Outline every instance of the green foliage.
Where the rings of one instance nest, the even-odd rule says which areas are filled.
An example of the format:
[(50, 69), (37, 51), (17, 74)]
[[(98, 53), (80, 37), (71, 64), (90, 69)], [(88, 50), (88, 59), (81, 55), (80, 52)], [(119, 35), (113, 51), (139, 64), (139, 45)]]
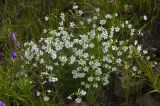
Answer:
[[(20, 56), (22, 51), (18, 49), (16, 49), (19, 56), (14, 62), (10, 59), (11, 55), (11, 51), (12, 51), (14, 47), (9, 40), (9, 36), (11, 32), (16, 32), (18, 36), (17, 37), (21, 45), (25, 42), (33, 40), (36, 42), (42, 37), (46, 37), (50, 35), (42, 33), (44, 29), (54, 29), (58, 27), (58, 23), (60, 19), (58, 16), (62, 12), (64, 12), (68, 18), (65, 20), (68, 22), (72, 21), (74, 16), (74, 11), (69, 11), (72, 9), (72, 5), (76, 3), (85, 11), (85, 16), (86, 18), (90, 16), (92, 12), (90, 11), (99, 6), (102, 11), (102, 14), (109, 13), (119, 13), (120, 19), (116, 20), (112, 20), (114, 21), (106, 25), (111, 26), (123, 19), (127, 19), (130, 22), (134, 22), (133, 27), (138, 28), (145, 23), (140, 21), (145, 14), (151, 20), (140, 29), (143, 29), (150, 25), (150, 22), (154, 20), (154, 11), (153, 13), (154, 4), (153, 0), (2, 0), (0, 3), (0, 46), (2, 50), (1, 52), (5, 54), (4, 59), (4, 63), (0, 67), (0, 100), (4, 101), (8, 106), (12, 105), (17, 106), (23, 105), (26, 106), (37, 106), (35, 105), (44, 106), (51, 106), (55, 103), (55, 106), (59, 106), (64, 105), (64, 101), (63, 101), (61, 96), (66, 96), (77, 89), (79, 86), (76, 81), (72, 79), (68, 80), (67, 78), (72, 76), (69, 72), (70, 67), (64, 66), (67, 70), (58, 73), (59, 79), (63, 82), (56, 86), (57, 93), (55, 93), (56, 97), (54, 99), (47, 103), (42, 100), (37, 99), (33, 94), (32, 90), (33, 86), (30, 82), (32, 80), (27, 77), (23, 76), (28, 74), (27, 71), (22, 68), (23, 61), (20, 60)], [(152, 67), (153, 64), (141, 57), (137, 57), (135, 56), (140, 68), (146, 76), (137, 76), (132, 79), (131, 70), (132, 69), (124, 70), (125, 78), (125, 87), (130, 89), (125, 90), (128, 92), (126, 99), (130, 92), (131, 83), (138, 80), (144, 79), (150, 82), (151, 87), (156, 91), (160, 93), (160, 88), (159, 77), (160, 79), (159, 67), (157, 67), (156, 72)], [(95, 96), (94, 98), (93, 92), (95, 92), (97, 97), (99, 95), (99, 91), (91, 89), (89, 90), (88, 101), (92, 104), (95, 100)], [(86, 29), (76, 30), (70, 30), (70, 32), (79, 33), (84, 33), (92, 27), (88, 25)], [(44, 20), (45, 16), (49, 17), (48, 23)], [(98, 58), (99, 55), (98, 51), (95, 52)], [(123, 32), (117, 39), (122, 36), (123, 36)], [(57, 95), (60, 95), (57, 100)], [(28, 65), (28, 70), (30, 67)], [(23, 49), (23, 46), (20, 47)]]

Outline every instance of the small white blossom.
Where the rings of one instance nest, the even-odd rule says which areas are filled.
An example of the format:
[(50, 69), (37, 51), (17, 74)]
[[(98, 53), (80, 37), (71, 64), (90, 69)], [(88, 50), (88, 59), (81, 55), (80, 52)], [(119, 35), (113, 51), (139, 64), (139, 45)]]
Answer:
[(43, 33), (47, 33), (47, 29), (45, 29), (44, 28)]
[(128, 24), (130, 22), (126, 21), (125, 20), (125, 24)]
[(132, 24), (129, 24), (128, 27), (130, 30), (132, 28)]
[(83, 21), (78, 22), (81, 23), (79, 24), (83, 26), (84, 24), (84, 22)]
[(41, 59), (40, 62), (40, 64), (44, 64), (44, 59)]
[(78, 10), (78, 14), (81, 16), (83, 13), (83, 11), (82, 10)]
[(90, 18), (88, 18), (87, 21), (89, 23), (93, 20)]
[(144, 14), (143, 18), (146, 22), (147, 19), (147, 16), (145, 15)]
[(87, 95), (86, 94), (86, 91), (83, 90), (79, 93), (83, 96)]
[(45, 101), (49, 101), (50, 98), (48, 96), (44, 96), (43, 99)]
[(75, 25), (75, 23), (74, 22), (70, 22), (70, 27), (72, 27), (72, 29)]
[(136, 40), (135, 39), (134, 45), (137, 45), (138, 41)]
[(116, 18), (118, 15), (118, 13), (115, 13)]
[(119, 32), (120, 30), (119, 26), (118, 28), (117, 26), (115, 29), (115, 32)]
[(97, 18), (97, 16), (93, 16), (93, 20), (96, 20)]
[(74, 4), (73, 9), (77, 9), (78, 7), (79, 6), (75, 5)]
[(54, 82), (58, 81), (58, 78), (53, 77), (49, 77), (49, 82)]
[(100, 20), (100, 24), (103, 25), (105, 25), (106, 21), (107, 20)]
[(137, 48), (137, 49), (139, 53), (142, 49), (142, 48), (139, 44)]
[(143, 54), (147, 54), (149, 52), (147, 50), (143, 50)]
[(51, 90), (47, 90), (48, 93), (51, 93)]
[(93, 86), (94, 88), (98, 88), (98, 84), (96, 83), (94, 83)]
[(98, 12), (100, 11), (100, 8), (96, 8), (95, 11)]
[(104, 17), (107, 19), (112, 19), (112, 15), (108, 14)]
[(67, 99), (72, 100), (72, 98), (70, 94), (67, 98)]
[(45, 17), (45, 21), (48, 21), (49, 18), (46, 16)]
[(39, 96), (40, 96), (40, 92), (36, 92), (36, 95)]
[(77, 104), (78, 102), (78, 104), (82, 102), (82, 99), (81, 98), (76, 98), (75, 100)]
[(60, 16), (63, 22), (64, 20), (65, 22), (65, 14), (63, 13), (61, 13)]
[(89, 77), (88, 80), (90, 82), (92, 82), (94, 78), (93, 77)]
[(135, 66), (134, 65), (132, 69), (135, 71), (137, 71), (137, 67)]

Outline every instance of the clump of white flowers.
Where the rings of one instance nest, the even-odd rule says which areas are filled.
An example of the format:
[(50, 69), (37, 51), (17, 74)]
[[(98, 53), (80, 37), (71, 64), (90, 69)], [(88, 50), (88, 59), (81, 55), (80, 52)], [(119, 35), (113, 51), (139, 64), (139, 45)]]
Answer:
[[(65, 14), (63, 13), (60, 14), (61, 21), (59, 22), (59, 26), (57, 30), (53, 29), (48, 29), (44, 32), (50, 36), (45, 38), (41, 38), (37, 44), (33, 41), (25, 43), (25, 52), (26, 64), (31, 65), (33, 70), (41, 77), (41, 82), (45, 84), (46, 82), (54, 83), (58, 81), (59, 77), (56, 73), (63, 73), (60, 71), (65, 71), (66, 66), (69, 66), (68, 73), (72, 74), (72, 77), (68, 77), (68, 79), (75, 79), (81, 88), (86, 90), (77, 90), (77, 93), (74, 93), (68, 96), (68, 99), (72, 99), (72, 95), (78, 95), (75, 99), (76, 102), (79, 103), (82, 101), (82, 96), (87, 95), (87, 89), (94, 89), (98, 88), (102, 86), (107, 86), (109, 83), (109, 76), (111, 72), (121, 70), (130, 70), (131, 75), (141, 74), (141, 71), (134, 61), (134, 56), (137, 54), (141, 54), (142, 56), (147, 54), (147, 50), (142, 50), (142, 46), (138, 45), (138, 41), (133, 38), (138, 35), (137, 31), (129, 21), (123, 20), (119, 21), (118, 14), (116, 13), (112, 15), (108, 13), (104, 16), (100, 15), (100, 9), (97, 7), (92, 17), (82, 18), (83, 11), (78, 9), (78, 6), (74, 5), (73, 8), (76, 12), (78, 18), (82, 20), (77, 21), (67, 22), (65, 19)], [(46, 96), (42, 98), (47, 102), (50, 98)], [(40, 91), (38, 91), (37, 96), (40, 96)], [(48, 17), (45, 17), (45, 20), (48, 21)], [(53, 92), (48, 93), (46, 89), (46, 95)]]

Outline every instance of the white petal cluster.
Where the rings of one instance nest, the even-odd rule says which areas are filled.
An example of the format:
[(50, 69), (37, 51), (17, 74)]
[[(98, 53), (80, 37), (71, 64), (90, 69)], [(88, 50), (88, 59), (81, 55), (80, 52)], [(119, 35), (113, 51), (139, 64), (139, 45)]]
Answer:
[[(136, 29), (134, 29), (132, 25), (129, 21), (119, 22), (111, 20), (119, 16), (117, 14), (113, 15), (107, 14), (101, 18), (99, 15), (87, 18), (78, 22), (69, 22), (64, 24), (65, 20), (65, 13), (60, 14), (61, 21), (58, 26), (57, 30), (53, 29), (48, 29), (47, 31), (50, 36), (42, 38), (36, 43), (32, 41), (24, 44), (25, 48), (26, 48), (24, 53), (26, 61), (26, 64), (30, 64), (42, 69), (41, 70), (43, 75), (47, 75), (43, 79), (47, 78), (47, 82), (48, 81), (53, 83), (59, 81), (55, 74), (59, 72), (62, 73), (68, 73), (72, 74), (72, 78), (67, 79), (81, 80), (80, 85), (87, 89), (91, 87), (96, 88), (103, 85), (108, 85), (109, 81), (109, 77), (110, 73), (119, 69), (124, 70), (132, 69), (132, 73), (137, 73), (140, 68), (133, 64), (132, 56), (136, 55), (136, 53), (141, 54), (142, 52), (145, 56), (147, 54), (147, 50), (142, 50), (142, 46), (138, 45), (138, 41), (133, 42), (126, 39), (120, 39), (120, 35), (121, 37), (125, 36), (130, 38), (136, 35)], [(81, 23), (83, 26), (88, 25), (92, 26), (82, 33), (78, 32), (81, 28), (81, 26), (77, 31), (76, 27)], [(78, 10), (78, 6), (74, 5), (73, 9), (78, 11), (79, 18), (83, 13), (83, 11)], [(82, 99), (79, 97), (74, 100), (78, 103), (81, 103)], [(80, 95), (85, 96), (87, 91), (81, 90)], [(49, 97), (45, 96), (43, 101), (48, 101)], [(99, 8), (96, 8), (96, 12), (100, 12)], [(112, 23), (112, 26), (107, 26), (108, 23)], [(126, 30), (124, 34), (122, 35), (122, 30)], [(67, 99), (73, 99), (70, 95)], [(41, 95), (38, 92), (37, 95)], [(46, 21), (48, 19), (45, 17)], [(47, 93), (51, 93), (50, 91)]]

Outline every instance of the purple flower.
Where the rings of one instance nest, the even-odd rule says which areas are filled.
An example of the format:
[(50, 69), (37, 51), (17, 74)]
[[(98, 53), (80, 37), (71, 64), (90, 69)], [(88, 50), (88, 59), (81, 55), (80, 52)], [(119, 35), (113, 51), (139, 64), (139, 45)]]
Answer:
[(11, 33), (10, 36), (10, 40), (14, 42), (16, 41), (16, 33)]
[(17, 57), (17, 54), (15, 50), (13, 50), (12, 53), (12, 57), (13, 59)]
[(0, 101), (0, 106), (6, 106), (4, 103)]

